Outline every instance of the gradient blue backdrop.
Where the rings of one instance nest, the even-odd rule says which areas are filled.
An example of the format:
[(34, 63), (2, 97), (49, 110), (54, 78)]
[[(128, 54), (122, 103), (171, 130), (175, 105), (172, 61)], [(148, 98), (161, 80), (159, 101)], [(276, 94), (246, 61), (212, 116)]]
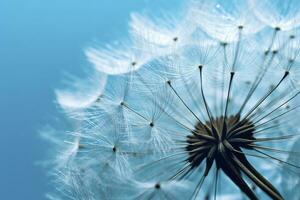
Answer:
[(101, 43), (108, 43), (116, 39), (126, 37), (130, 12), (147, 10), (154, 13), (161, 8), (170, 10), (179, 8), (180, 0), (154, 0), (148, 1), (134, 0), (17, 0), (0, 0), (0, 137), (0, 199), (7, 200), (38, 200), (45, 199), (44, 194), (50, 189), (49, 182), (46, 177), (46, 171), (35, 163), (47, 159), (45, 151), (50, 151), (48, 144), (39, 137), (38, 130), (50, 121), (52, 117), (58, 114), (57, 109), (54, 103), (55, 98), (53, 90), (59, 87), (63, 77), (63, 72), (68, 72), (76, 75), (81, 73), (83, 68), (88, 65), (83, 53), (82, 49), (95, 40)]

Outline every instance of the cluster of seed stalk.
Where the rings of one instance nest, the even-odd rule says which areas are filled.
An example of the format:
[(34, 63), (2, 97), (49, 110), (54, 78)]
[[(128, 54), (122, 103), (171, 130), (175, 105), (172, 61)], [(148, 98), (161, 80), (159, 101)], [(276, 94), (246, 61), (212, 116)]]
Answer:
[[(254, 200), (267, 196), (275, 200), (283, 200), (284, 196), (278, 182), (280, 169), (289, 169), (293, 175), (298, 176), (300, 167), (281, 155), (295, 155), (299, 152), (280, 149), (286, 144), (288, 149), (298, 135), (297, 113), (300, 90), (298, 76), (300, 64), (298, 56), (300, 51), (297, 30), (284, 30), (279, 26), (267, 26), (262, 30), (250, 34), (246, 23), (235, 25), (232, 33), (223, 33), (234, 39), (218, 38), (218, 33), (211, 35), (207, 44), (203, 42), (203, 32), (210, 33), (203, 26), (196, 23), (193, 28), (185, 24), (187, 31), (180, 35), (170, 36), (171, 42), (167, 46), (153, 44), (155, 40), (148, 39), (156, 33), (151, 22), (144, 23), (149, 26), (149, 35), (136, 33), (137, 37), (143, 41), (142, 49), (135, 49), (138, 55), (156, 49), (140, 60), (123, 54), (119, 56), (117, 52), (113, 55), (95, 50), (88, 50), (89, 58), (105, 76), (104, 87), (93, 99), (79, 108), (69, 107), (65, 102), (64, 108), (76, 123), (76, 128), (65, 138), (71, 146), (67, 148), (62, 144), (65, 153), (58, 156), (58, 163), (56, 168), (57, 182), (65, 186), (60, 192), (68, 199), (216, 199), (225, 195), (221, 191), (236, 193), (238, 188), (239, 195)], [(112, 59), (116, 57), (116, 61), (110, 63), (120, 66), (119, 72), (106, 67), (105, 57)], [(273, 171), (266, 172), (263, 168), (264, 164), (276, 166)], [(193, 38), (199, 27), (203, 29), (199, 37)], [(262, 38), (263, 43), (261, 48), (258, 40)], [(149, 49), (145, 49), (145, 43), (149, 45)], [(251, 61), (252, 53), (256, 55)], [(55, 195), (49, 195), (53, 200)]]

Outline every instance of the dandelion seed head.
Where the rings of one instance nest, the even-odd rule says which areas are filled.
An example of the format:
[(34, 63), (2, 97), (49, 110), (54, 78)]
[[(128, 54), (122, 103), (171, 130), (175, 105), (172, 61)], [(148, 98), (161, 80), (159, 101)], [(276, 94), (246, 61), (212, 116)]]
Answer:
[(299, 132), (300, 72), (299, 57), (298, 5), (296, 1), (280, 3), (279, 1), (202, 1), (190, 0), (182, 13), (162, 13), (160, 17), (137, 13), (131, 14), (129, 25), (130, 38), (125, 42), (104, 46), (94, 46), (85, 49), (87, 59), (95, 68), (88, 80), (75, 79), (71, 88), (56, 91), (58, 102), (64, 109), (68, 118), (76, 124), (76, 128), (64, 137), (58, 137), (53, 140), (62, 153), (56, 155), (52, 175), (58, 191), (56, 195), (48, 194), (49, 199), (62, 195), (66, 199), (243, 199), (298, 199), (299, 195), (294, 191), (299, 185), (298, 178), (300, 171), (298, 140)]

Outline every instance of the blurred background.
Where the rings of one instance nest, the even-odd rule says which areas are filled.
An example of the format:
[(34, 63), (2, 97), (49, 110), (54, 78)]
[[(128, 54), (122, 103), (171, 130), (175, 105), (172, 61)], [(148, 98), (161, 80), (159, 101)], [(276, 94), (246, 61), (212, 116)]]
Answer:
[(51, 151), (50, 146), (39, 135), (38, 131), (44, 126), (51, 123), (52, 118), (60, 115), (55, 100), (54, 89), (60, 88), (65, 72), (75, 75), (80, 75), (89, 64), (84, 56), (83, 49), (96, 41), (101, 44), (109, 43), (127, 36), (129, 16), (131, 12), (141, 12), (145, 11), (154, 13), (160, 10), (167, 10), (178, 9), (183, 1), (177, 0), (168, 1), (164, 0), (84, 0), (54, 0), (48, 1), (44, 0), (0, 0), (0, 134), (1, 138), (0, 143), (0, 191), (1, 199), (8, 200), (40, 200), (45, 199), (45, 193), (51, 189), (46, 170), (38, 163), (47, 160), (47, 152)]

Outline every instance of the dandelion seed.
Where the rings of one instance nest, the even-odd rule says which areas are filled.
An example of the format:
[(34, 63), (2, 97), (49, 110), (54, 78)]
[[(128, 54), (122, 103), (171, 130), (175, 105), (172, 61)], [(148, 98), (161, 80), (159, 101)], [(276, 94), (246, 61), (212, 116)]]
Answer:
[[(296, 1), (280, 3), (271, 1), (217, 1), (190, 1), (181, 19), (164, 16), (160, 20), (133, 13), (130, 24), (132, 45), (87, 49), (86, 53), (89, 60), (104, 78), (99, 78), (97, 82), (91, 83), (93, 88), (101, 87), (99, 91), (91, 90), (92, 95), (82, 95), (74, 93), (75, 100), (70, 101), (70, 92), (57, 91), (58, 99), (63, 108), (68, 107), (73, 111), (66, 114), (80, 126), (69, 135), (72, 142), (64, 143), (63, 155), (65, 161), (63, 166), (55, 161), (56, 187), (60, 188), (55, 196), (60, 194), (66, 199), (241, 199), (300, 199), (295, 187), (299, 186), (300, 168), (300, 152), (298, 152), (300, 92), (299, 80), (300, 76), (300, 46), (298, 26), (299, 6)], [(79, 90), (87, 86), (79, 84)]]

